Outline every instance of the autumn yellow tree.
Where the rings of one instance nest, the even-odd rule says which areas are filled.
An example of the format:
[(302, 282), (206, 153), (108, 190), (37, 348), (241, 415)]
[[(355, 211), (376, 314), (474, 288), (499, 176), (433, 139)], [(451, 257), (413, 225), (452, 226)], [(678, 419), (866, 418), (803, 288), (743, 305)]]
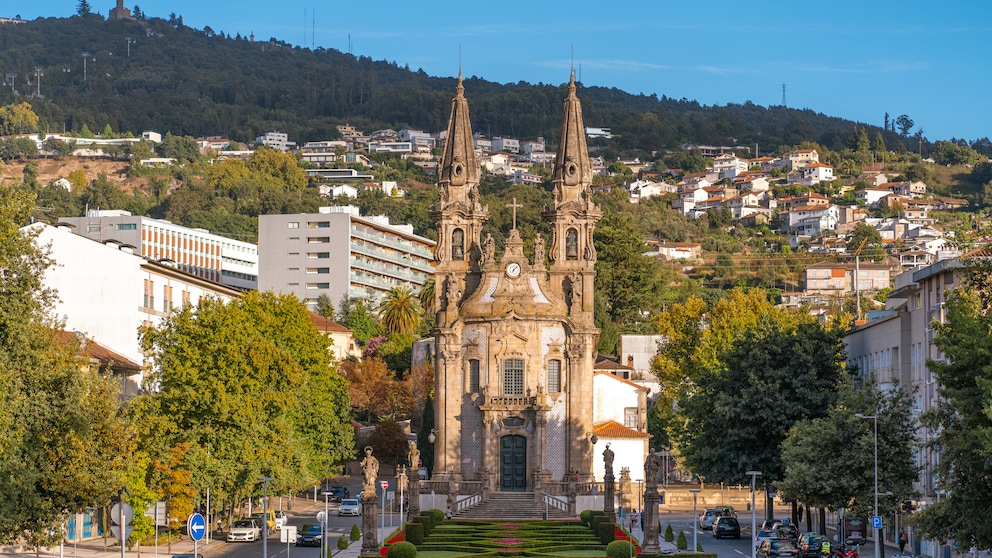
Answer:
[(39, 119), (28, 102), (22, 102), (18, 104), (11, 104), (0, 107), (0, 135), (7, 135), (27, 133), (37, 131)]
[(348, 381), (352, 406), (358, 415), (364, 415), (366, 421), (371, 421), (375, 418), (394, 413), (400, 409), (402, 400), (401, 387), (397, 381), (393, 372), (389, 370), (384, 361), (376, 356), (365, 359), (361, 364), (346, 362), (341, 364), (341, 371), (344, 377)]

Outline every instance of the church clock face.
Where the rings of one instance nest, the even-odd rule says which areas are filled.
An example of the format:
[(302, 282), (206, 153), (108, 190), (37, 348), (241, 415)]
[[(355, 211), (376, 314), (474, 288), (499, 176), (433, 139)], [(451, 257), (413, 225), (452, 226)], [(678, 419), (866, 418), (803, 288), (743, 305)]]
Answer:
[(510, 277), (516, 277), (520, 275), (521, 269), (520, 265), (517, 263), (509, 263), (506, 268), (506, 274)]

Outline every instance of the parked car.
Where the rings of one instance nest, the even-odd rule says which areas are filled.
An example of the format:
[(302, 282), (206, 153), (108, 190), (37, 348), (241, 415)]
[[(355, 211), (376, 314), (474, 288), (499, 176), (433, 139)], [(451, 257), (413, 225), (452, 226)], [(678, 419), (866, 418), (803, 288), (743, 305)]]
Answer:
[(324, 491), (324, 494), (329, 494), (329, 501), (336, 502), (340, 502), (344, 499), (350, 497), (350, 492), (348, 488), (343, 486), (331, 486), (330, 488)]
[(259, 523), (253, 519), (242, 519), (234, 522), (228, 532), (227, 537), (227, 542), (235, 542), (239, 541), (250, 542), (260, 541), (262, 537), (262, 529)]
[(286, 524), (287, 520), (287, 514), (283, 511), (280, 510), (275, 512), (275, 529), (281, 531)]
[(783, 525), (783, 521), (778, 519), (769, 519), (763, 521), (759, 529), (774, 529), (782, 525)]
[(797, 546), (800, 558), (814, 558), (820, 554), (822, 543), (828, 538), (824, 535), (813, 533), (802, 533), (798, 539)]
[[(270, 509), (265, 511), (265, 517), (264, 521), (267, 526), (269, 532), (276, 531), (276, 511)], [(261, 526), (263, 523), (263, 512), (257, 511), (250, 515), (248, 519), (253, 519)]]
[(788, 539), (772, 538), (763, 540), (756, 550), (756, 557), (765, 558), (779, 557), (780, 558), (795, 558), (798, 554), (798, 550), (794, 542)]
[(362, 516), (362, 506), (358, 499), (343, 499), (339, 507), (338, 515), (343, 516), (347, 515), (358, 516)]
[(740, 524), (737, 518), (729, 515), (718, 517), (712, 526), (713, 538), (731, 537), (739, 539), (741, 536), (741, 531)]
[(298, 546), (321, 546), (322, 536), (322, 528), (320, 524), (303, 524), (298, 530), (295, 545)]
[(789, 539), (793, 541), (793, 542), (797, 542), (800, 534), (798, 527), (792, 523), (785, 523), (775, 528), (785, 537)]
[(723, 509), (717, 508), (709, 508), (699, 515), (698, 520), (698, 524), (699, 528), (704, 530), (711, 529), (715, 520), (719, 517), (726, 515)]

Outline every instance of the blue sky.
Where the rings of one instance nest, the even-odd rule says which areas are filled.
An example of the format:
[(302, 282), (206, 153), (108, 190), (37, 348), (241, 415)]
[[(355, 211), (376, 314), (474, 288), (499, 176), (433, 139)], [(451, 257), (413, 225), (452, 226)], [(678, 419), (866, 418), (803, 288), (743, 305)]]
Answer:
[[(930, 140), (992, 136), (992, 1), (841, 0), (804, 3), (774, 0), (757, 2), (642, 0), (615, 2), (576, 0), (566, 2), (505, 0), (500, 2), (432, 0), (317, 2), (313, 0), (171, 0), (125, 0), (127, 8), (138, 4), (148, 16), (181, 15), (187, 26), (244, 35), (254, 32), (256, 39), (277, 38), (295, 44), (321, 46), (409, 66), (435, 76), (456, 76), (460, 58), (464, 74), (498, 82), (565, 83), (573, 57), (578, 77), (584, 84), (618, 88), (629, 92), (692, 99), (707, 105), (750, 102), (765, 106), (782, 104), (782, 84), (786, 86), (786, 105), (881, 126), (886, 111), (892, 119), (906, 113)], [(15, 6), (7, 0), (0, 2), (0, 16), (66, 17), (74, 14), (79, 0), (30, 0)], [(89, 0), (94, 9), (106, 15), (115, 0)]]

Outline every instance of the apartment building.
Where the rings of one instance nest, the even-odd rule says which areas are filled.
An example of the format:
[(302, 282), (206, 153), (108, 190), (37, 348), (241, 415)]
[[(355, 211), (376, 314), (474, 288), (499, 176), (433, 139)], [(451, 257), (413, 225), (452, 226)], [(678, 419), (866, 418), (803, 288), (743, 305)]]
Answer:
[(135, 248), (137, 254), (151, 260), (158, 260), (173, 264), (180, 270), (207, 280), (243, 290), (255, 289), (258, 281), (258, 245), (221, 236), (202, 229), (196, 229), (180, 226), (169, 221), (134, 215), (124, 210), (92, 210), (82, 217), (63, 217), (59, 223), (69, 225), (75, 234), (101, 242), (113, 242)]
[(268, 132), (261, 136), (255, 137), (255, 145), (264, 145), (280, 151), (287, 151), (293, 149), (297, 144), (288, 140), (288, 135), (285, 133), (272, 131), (274, 132)]
[(260, 258), (259, 289), (295, 294), (313, 310), (319, 297), (326, 294), (335, 305), (345, 296), (355, 300), (376, 301), (395, 286), (405, 285), (417, 291), (434, 273), (434, 241), (414, 234), (412, 225), (395, 225), (382, 216), (361, 216), (354, 206), (321, 207), (317, 214), (265, 215), (259, 216), (259, 246)]
[[(933, 343), (934, 335), (933, 324), (946, 322), (946, 293), (960, 284), (963, 265), (959, 258), (950, 258), (898, 275), (895, 279), (895, 290), (888, 294), (885, 311), (869, 312), (867, 322), (852, 329), (843, 338), (848, 367), (855, 369), (864, 382), (874, 380), (883, 391), (895, 389), (899, 386), (910, 391), (914, 401), (912, 412), (915, 417), (935, 407), (938, 401), (938, 386), (934, 376), (927, 366), (927, 361), (945, 362), (946, 358)], [(920, 475), (913, 487), (920, 493), (922, 502), (932, 502), (936, 497), (935, 470), (941, 456), (926, 445), (936, 433), (920, 423), (917, 432), (918, 447), (915, 451), (915, 463), (920, 469)], [(933, 557), (933, 548), (921, 548), (921, 554)]]

